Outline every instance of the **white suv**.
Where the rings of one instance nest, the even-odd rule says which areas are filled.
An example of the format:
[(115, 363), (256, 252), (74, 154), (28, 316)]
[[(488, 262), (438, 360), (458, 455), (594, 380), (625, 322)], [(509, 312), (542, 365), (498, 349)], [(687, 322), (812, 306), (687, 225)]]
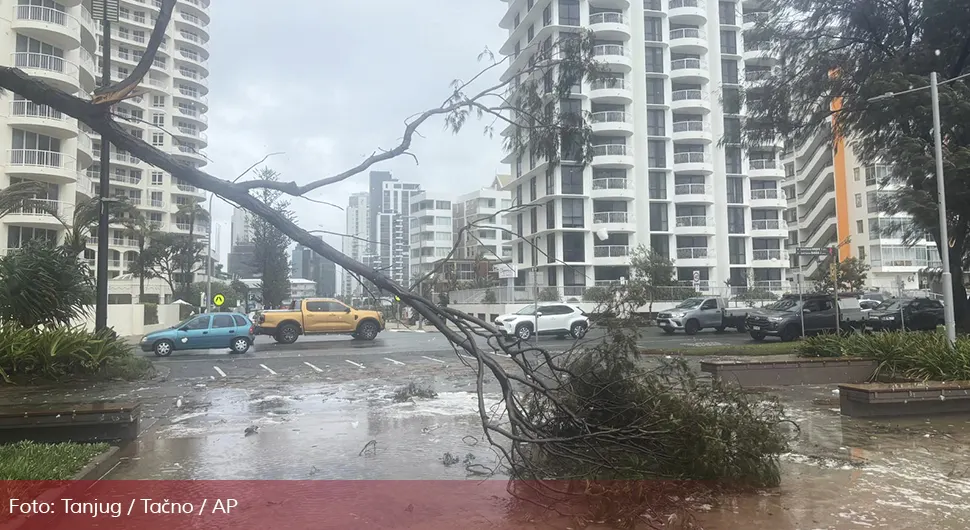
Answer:
[(515, 313), (502, 315), (495, 320), (494, 324), (504, 335), (513, 336), (521, 340), (529, 340), (536, 332), (540, 335), (554, 335), (560, 338), (564, 338), (568, 335), (575, 339), (580, 339), (584, 337), (589, 327), (589, 320), (585, 313), (579, 308), (571, 305), (554, 302), (538, 303), (538, 311), (533, 303)]

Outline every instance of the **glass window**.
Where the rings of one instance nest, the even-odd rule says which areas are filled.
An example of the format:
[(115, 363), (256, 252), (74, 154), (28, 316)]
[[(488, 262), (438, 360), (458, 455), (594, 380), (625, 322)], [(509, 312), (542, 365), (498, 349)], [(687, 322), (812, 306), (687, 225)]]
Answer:
[(661, 110), (647, 110), (647, 132), (648, 136), (665, 136), (665, 112)]
[(237, 326), (241, 327), (245, 326), (250, 325), (246, 318), (240, 315), (233, 315), (233, 319), (236, 325)]
[(186, 323), (184, 327), (190, 330), (203, 330), (209, 328), (210, 315), (201, 315), (193, 319)]
[(650, 42), (663, 42), (662, 20), (658, 17), (644, 17), (645, 33), (645, 41)]
[(722, 80), (723, 83), (738, 84), (739, 80), (739, 76), (738, 61), (734, 60), (721, 60)]
[(737, 34), (733, 31), (720, 31), (720, 37), (721, 53), (737, 54)]
[(584, 225), (584, 216), (583, 199), (562, 199), (562, 228), (582, 228)]
[(743, 179), (740, 177), (726, 177), (727, 191), (727, 202), (731, 204), (741, 204), (744, 202), (743, 191)]
[(669, 231), (667, 205), (662, 203), (652, 203), (649, 208), (650, 210), (650, 231)]
[(567, 262), (585, 262), (585, 235), (581, 233), (571, 232), (562, 233), (563, 243), (563, 260)]
[(666, 145), (664, 141), (656, 140), (650, 140), (646, 143), (648, 144), (648, 167), (655, 168), (666, 168)]
[(653, 47), (645, 47), (645, 71), (649, 73), (664, 73), (663, 55), (663, 51), (661, 48)]
[(559, 0), (559, 25), (576, 26), (580, 26), (580, 4), (579, 0)]
[(649, 198), (652, 199), (665, 200), (667, 197), (667, 191), (666, 187), (667, 181), (667, 175), (663, 172), (649, 172), (648, 178), (649, 182)]
[(564, 165), (561, 166), (562, 180), (562, 185), (561, 194), (572, 194), (583, 195), (583, 170), (582, 166)]
[(647, 104), (664, 104), (665, 100), (664, 95), (664, 82), (662, 79), (654, 78), (646, 78)]
[(231, 315), (216, 314), (212, 318), (212, 328), (231, 328), (236, 326)]

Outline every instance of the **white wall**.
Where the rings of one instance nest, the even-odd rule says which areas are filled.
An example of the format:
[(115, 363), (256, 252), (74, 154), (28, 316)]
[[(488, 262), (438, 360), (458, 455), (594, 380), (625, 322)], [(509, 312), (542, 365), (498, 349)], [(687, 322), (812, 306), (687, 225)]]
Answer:
[[(107, 324), (120, 336), (138, 336), (172, 326), (179, 322), (179, 306), (174, 304), (158, 305), (158, 324), (144, 325), (144, 306), (140, 304), (108, 304)], [(87, 316), (76, 324), (83, 325), (89, 330), (95, 330), (95, 306), (89, 306)]]

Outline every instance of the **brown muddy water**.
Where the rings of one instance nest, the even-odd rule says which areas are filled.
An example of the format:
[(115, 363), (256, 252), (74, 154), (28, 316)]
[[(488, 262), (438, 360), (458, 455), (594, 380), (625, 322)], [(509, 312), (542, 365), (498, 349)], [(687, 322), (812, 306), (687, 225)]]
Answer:
[[(440, 396), (395, 404), (390, 396), (400, 383), (369, 379), (338, 384), (304, 383), (198, 388), (167, 414), (129, 451), (130, 456), (106, 478), (115, 479), (457, 479), (482, 479), (468, 472), (502, 471), (496, 453), (482, 439), (477, 399), (470, 384), (450, 378), (432, 382)], [(867, 421), (841, 417), (834, 386), (789, 388), (778, 392), (800, 429), (790, 454), (782, 455), (783, 481), (781, 487), (756, 494), (725, 498), (714, 504), (698, 506), (697, 519), (706, 529), (782, 530), (788, 529), (931, 528), (952, 530), (970, 528), (970, 426), (970, 417)], [(502, 521), (500, 513), (494, 528), (534, 528)], [(560, 521), (551, 528), (577, 527), (569, 521)], [(259, 433), (247, 436), (244, 429), (256, 426)], [(446, 453), (458, 461), (445, 465)], [(485, 401), (494, 405), (497, 396), (489, 395)], [(497, 406), (490, 413), (501, 417)]]

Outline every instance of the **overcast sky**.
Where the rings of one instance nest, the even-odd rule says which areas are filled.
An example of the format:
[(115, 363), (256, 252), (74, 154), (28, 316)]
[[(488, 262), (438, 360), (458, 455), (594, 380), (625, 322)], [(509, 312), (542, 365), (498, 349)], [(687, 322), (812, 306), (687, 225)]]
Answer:
[[(477, 57), (486, 47), (497, 52), (506, 33), (497, 26), (506, 5), (499, 0), (360, 0), (344, 2), (325, 0), (285, 0), (270, 9), (260, 0), (214, 0), (211, 6), (208, 155), (212, 162), (203, 169), (218, 177), (232, 179), (268, 152), (286, 152), (267, 161), (268, 166), (282, 173), (282, 179), (305, 183), (350, 168), (378, 148), (398, 145), (406, 116), (440, 105), (449, 92), (449, 83), (456, 78), (468, 78), (483, 68)], [(418, 182), (426, 189), (456, 195), (489, 185), (496, 172), (504, 172), (500, 139), (484, 136), (484, 123), (473, 121), (458, 136), (444, 130), (442, 120), (428, 121), (411, 149), (419, 158), (419, 166), (408, 156), (381, 164), (374, 169), (389, 170), (400, 180)], [(344, 232), (345, 212), (297, 199), (292, 202), (302, 227)], [(367, 190), (367, 173), (309, 195), (345, 206), (350, 193)], [(214, 222), (221, 223), (221, 253), (228, 253), (231, 206), (215, 200)], [(331, 244), (340, 245), (340, 238), (327, 238)]]

